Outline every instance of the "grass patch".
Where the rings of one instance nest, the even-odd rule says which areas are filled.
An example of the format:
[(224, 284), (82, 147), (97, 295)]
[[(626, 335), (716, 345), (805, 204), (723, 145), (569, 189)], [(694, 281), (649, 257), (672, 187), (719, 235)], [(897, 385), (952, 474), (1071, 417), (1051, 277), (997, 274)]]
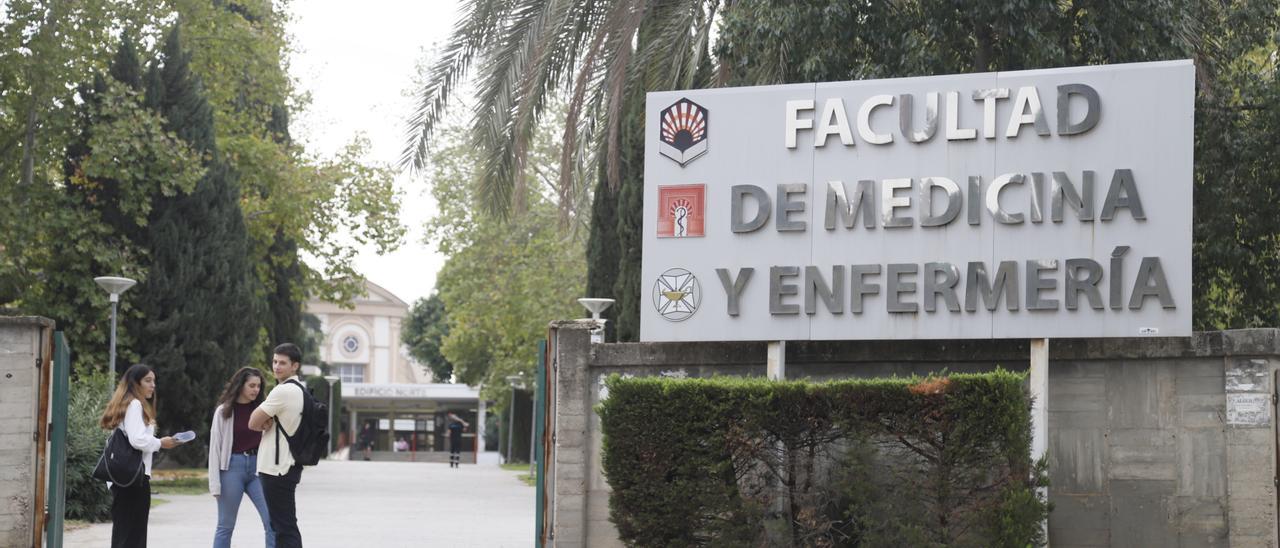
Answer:
[(529, 486), (536, 486), (536, 479), (534, 475), (527, 473), (529, 468), (529, 464), (515, 463), (508, 463), (500, 465), (503, 470), (512, 471), (526, 472), (526, 473), (517, 475), (517, 479)]
[(152, 497), (150, 501), (150, 507), (155, 508), (161, 506), (170, 502), (169, 500), (156, 498)]
[(181, 469), (153, 470), (150, 486), (153, 494), (195, 495), (208, 493), (208, 487), (207, 470), (203, 468), (185, 468)]

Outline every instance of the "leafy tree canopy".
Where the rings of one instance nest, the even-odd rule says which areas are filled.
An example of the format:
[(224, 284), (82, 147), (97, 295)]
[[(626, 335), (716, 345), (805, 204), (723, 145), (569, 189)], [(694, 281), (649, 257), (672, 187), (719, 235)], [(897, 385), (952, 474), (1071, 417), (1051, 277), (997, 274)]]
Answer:
[[(627, 137), (642, 129), (643, 119), (630, 122), (646, 91), (732, 85), (736, 86), (997, 71), (1190, 58), (1197, 70), (1194, 250), (1194, 323), (1199, 330), (1280, 324), (1280, 218), (1273, 214), (1280, 202), (1274, 191), (1280, 171), (1275, 135), (1280, 134), (1280, 84), (1277, 79), (1280, 4), (1273, 0), (1259, 2), (1192, 0), (1023, 2), (1013, 0), (977, 3), (918, 0), (883, 2), (734, 2), (727, 0), (541, 2), (472, 2), (465, 7), (451, 37), (420, 88), (420, 101), (413, 115), (403, 162), (421, 167), (434, 132), (458, 88), (474, 69), (478, 94), (471, 124), (473, 145), (481, 152), (477, 210), (501, 216), (516, 208), (522, 171), (538, 164), (524, 154), (548, 105), (561, 98), (569, 102), (562, 134), (562, 166), (574, 159), (602, 165), (619, 204), (595, 209), (619, 218), (594, 222), (592, 265), (593, 296), (608, 284), (611, 271), (621, 272), (614, 283), (620, 339), (633, 337), (639, 309), (632, 304), (641, 282), (625, 269), (640, 258), (638, 223), (628, 217), (640, 203), (625, 187), (640, 176), (640, 164), (627, 165)], [(586, 187), (584, 179), (562, 170), (559, 187), (562, 198)], [(562, 207), (575, 211), (580, 201), (562, 201)], [(618, 253), (604, 252), (599, 245), (618, 246)]]
[(441, 350), (444, 338), (449, 334), (447, 311), (438, 293), (433, 293), (430, 297), (419, 299), (412, 307), (406, 322), (402, 326), (401, 338), (409, 348), (410, 355), (425, 366), (432, 375), (434, 382), (451, 382), (454, 367), (444, 356)]
[[(476, 151), (463, 138), (464, 129), (451, 127), (432, 155), (430, 181), (440, 212), (427, 226), (428, 238), (449, 258), (437, 277), (437, 291), (447, 313), (447, 329), (440, 350), (459, 382), (474, 384), (483, 382), (489, 397), (501, 396), (506, 376), (522, 372), (531, 378), (536, 360), (536, 342), (544, 338), (548, 322), (580, 313), (575, 301), (585, 287), (584, 230), (559, 231), (560, 214), (553, 197), (556, 173), (551, 169), (528, 176), (525, 214), (504, 220), (473, 213), (474, 200)], [(530, 155), (543, 166), (553, 165), (559, 150), (550, 128), (545, 128)]]
[[(93, 0), (70, 2), (11, 0), (0, 11), (0, 309), (53, 317), (68, 333), (78, 363), (101, 367), (106, 361), (108, 316), (107, 296), (91, 282), (95, 275), (124, 275), (146, 282), (150, 250), (140, 238), (161, 200), (190, 192), (204, 175), (203, 152), (164, 127), (166, 120), (153, 110), (162, 97), (143, 97), (144, 66), (158, 55), (165, 30), (176, 24), (183, 28), (181, 41), (213, 114), (213, 130), (224, 167), (239, 184), (238, 208), (250, 239), (246, 253), (255, 270), (252, 300), (269, 303), (253, 319), (259, 346), (298, 338), (302, 301), (310, 294), (344, 303), (363, 288), (353, 264), (358, 251), (367, 245), (382, 253), (398, 246), (404, 233), (391, 169), (367, 161), (368, 143), (358, 137), (334, 157), (318, 157), (292, 141), (287, 128), (291, 114), (306, 106), (306, 97), (292, 88), (286, 69), (291, 48), (286, 30), (287, 16), (268, 0), (207, 1), (191, 0)], [(136, 360), (128, 318), (143, 319), (131, 300), (136, 294), (121, 299), (121, 359)]]

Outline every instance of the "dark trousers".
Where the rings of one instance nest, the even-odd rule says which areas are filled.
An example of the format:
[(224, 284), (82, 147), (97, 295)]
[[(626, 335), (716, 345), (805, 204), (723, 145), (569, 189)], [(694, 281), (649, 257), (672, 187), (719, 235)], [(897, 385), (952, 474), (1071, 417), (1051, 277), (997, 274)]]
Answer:
[(112, 496), (111, 514), (112, 520), (112, 548), (145, 548), (147, 544), (147, 534), (150, 505), (150, 497), (149, 478), (144, 475), (132, 485), (125, 488), (114, 484), (110, 489)]
[(284, 476), (276, 476), (268, 474), (259, 474), (270, 517), (271, 526), (275, 533), (276, 548), (302, 548), (302, 538), (297, 524), (296, 507), (296, 489), (300, 479), (302, 465), (294, 464)]
[(462, 440), (461, 435), (454, 436), (451, 432), (449, 445), (450, 451), (450, 463), (451, 467), (460, 467), (460, 463), (462, 444)]

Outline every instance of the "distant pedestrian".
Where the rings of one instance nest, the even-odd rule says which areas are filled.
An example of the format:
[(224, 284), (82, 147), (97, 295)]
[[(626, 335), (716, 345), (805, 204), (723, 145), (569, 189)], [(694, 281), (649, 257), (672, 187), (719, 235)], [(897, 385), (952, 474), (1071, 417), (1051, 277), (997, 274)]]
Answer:
[[(284, 343), (274, 348), (272, 362), (273, 375), (278, 382), (262, 404), (250, 415), (249, 428), (263, 433), (259, 449), (257, 469), (269, 510), (269, 515), (277, 546), (281, 548), (301, 548), (303, 544), (297, 523), (296, 504), (296, 489), (301, 477), (302, 465), (295, 462), (288, 440), (279, 430), (290, 436), (297, 434), (302, 418), (304, 396), (298, 375), (302, 359), (301, 350), (293, 343)], [(275, 428), (278, 421), (280, 428)]]
[(149, 478), (151, 474), (153, 456), (158, 450), (175, 447), (179, 443), (171, 437), (155, 438), (156, 413), (153, 401), (156, 389), (156, 376), (149, 366), (137, 363), (126, 370), (105, 408), (100, 420), (100, 426), (107, 430), (122, 429), (133, 447), (141, 451), (144, 475), (130, 486), (111, 485), (112, 548), (145, 548), (147, 544), (147, 530), (151, 503)]
[(362, 452), (365, 461), (371, 461), (371, 452), (373, 448), (375, 440), (375, 432), (372, 427), (372, 423), (366, 422), (358, 437), (357, 441), (359, 448)]
[(447, 416), (449, 434), (450, 450), (450, 466), (455, 468), (460, 467), (461, 452), (462, 444), (462, 434), (469, 428), (469, 424), (451, 411)]
[(209, 489), (217, 503), (218, 517), (213, 546), (217, 548), (230, 548), (239, 508), (244, 495), (248, 496), (260, 515), (265, 533), (265, 547), (275, 547), (275, 536), (271, 527), (268, 507), (257, 472), (257, 456), (262, 434), (249, 429), (249, 420), (252, 413), (264, 400), (263, 388), (264, 377), (261, 371), (252, 367), (243, 367), (232, 376), (220, 397), (212, 418), (208, 459), (208, 477)]

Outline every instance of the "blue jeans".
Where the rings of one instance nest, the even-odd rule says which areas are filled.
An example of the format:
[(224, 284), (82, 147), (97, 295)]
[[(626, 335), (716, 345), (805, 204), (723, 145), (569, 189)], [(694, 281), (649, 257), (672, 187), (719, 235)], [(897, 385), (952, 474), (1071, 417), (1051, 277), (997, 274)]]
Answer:
[(265, 532), (265, 547), (271, 548), (275, 547), (275, 535), (271, 527), (268, 510), (262, 487), (256, 473), (256, 456), (233, 454), (230, 458), (228, 470), (220, 471), (221, 495), (217, 497), (218, 513), (218, 521), (213, 546), (217, 548), (229, 548), (238, 515), (238, 510), (244, 494), (248, 495), (260, 514)]

